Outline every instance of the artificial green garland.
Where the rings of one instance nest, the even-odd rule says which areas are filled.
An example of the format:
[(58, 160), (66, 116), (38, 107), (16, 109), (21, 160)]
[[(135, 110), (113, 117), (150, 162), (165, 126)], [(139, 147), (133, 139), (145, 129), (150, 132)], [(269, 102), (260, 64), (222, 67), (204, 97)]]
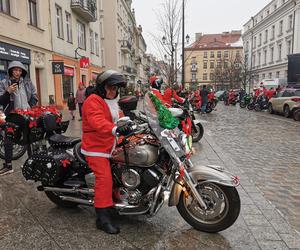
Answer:
[(170, 111), (162, 104), (161, 100), (158, 99), (153, 93), (149, 93), (149, 95), (153, 103), (158, 114), (158, 118), (160, 126), (163, 128), (169, 129), (173, 129), (177, 127), (179, 123), (178, 119), (174, 117)]

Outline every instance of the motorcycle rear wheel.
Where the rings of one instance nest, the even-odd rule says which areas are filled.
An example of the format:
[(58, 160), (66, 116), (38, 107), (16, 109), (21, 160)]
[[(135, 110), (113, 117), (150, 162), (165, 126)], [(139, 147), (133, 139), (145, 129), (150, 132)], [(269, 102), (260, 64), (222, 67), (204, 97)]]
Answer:
[(296, 121), (300, 121), (300, 109), (298, 109), (294, 111), (293, 114), (293, 119)]
[(190, 225), (197, 230), (210, 233), (215, 233), (226, 229), (234, 224), (239, 215), (241, 205), (239, 195), (236, 188), (223, 186), (213, 183), (209, 183), (198, 183), (197, 189), (199, 193), (205, 202), (208, 208), (209, 209), (205, 211), (200, 208), (197, 202), (194, 198), (190, 196), (186, 198), (184, 192), (181, 193), (179, 201), (177, 208), (180, 214), (184, 219)]
[(246, 106), (246, 103), (243, 101), (240, 102), (240, 107), (242, 108), (246, 108), (247, 104)]
[[(27, 146), (15, 144), (14, 142), (13, 147), (13, 151), (12, 160), (16, 160), (20, 158), (24, 155), (27, 150)], [(0, 142), (0, 158), (4, 160), (5, 160), (5, 156), (4, 143), (3, 137), (1, 137)]]
[(63, 200), (58, 196), (60, 195), (56, 193), (51, 191), (45, 191), (46, 196), (55, 204), (59, 207), (66, 208), (73, 208), (78, 206), (80, 204), (72, 202)]
[(261, 111), (261, 108), (259, 104), (256, 104), (254, 108), (256, 112), (257, 110), (257, 112)]
[(197, 142), (201, 140), (203, 136), (204, 132), (204, 129), (202, 125), (200, 124), (196, 124), (194, 129), (194, 126), (193, 125), (192, 132), (192, 142)]

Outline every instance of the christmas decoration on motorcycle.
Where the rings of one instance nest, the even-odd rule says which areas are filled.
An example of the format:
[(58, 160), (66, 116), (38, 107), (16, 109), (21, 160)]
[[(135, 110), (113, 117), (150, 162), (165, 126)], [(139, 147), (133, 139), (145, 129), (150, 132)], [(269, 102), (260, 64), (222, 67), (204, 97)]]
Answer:
[(43, 185), (54, 185), (68, 170), (72, 163), (72, 162), (67, 153), (63, 152), (54, 152), (49, 155), (32, 155), (25, 163), (22, 168), (22, 173), (26, 180), (40, 181)]
[(179, 123), (178, 119), (174, 117), (171, 113), (162, 103), (154, 94), (150, 93), (149, 94), (150, 98), (154, 105), (157, 112), (158, 116), (159, 123), (162, 128), (171, 129), (173, 129), (177, 127)]

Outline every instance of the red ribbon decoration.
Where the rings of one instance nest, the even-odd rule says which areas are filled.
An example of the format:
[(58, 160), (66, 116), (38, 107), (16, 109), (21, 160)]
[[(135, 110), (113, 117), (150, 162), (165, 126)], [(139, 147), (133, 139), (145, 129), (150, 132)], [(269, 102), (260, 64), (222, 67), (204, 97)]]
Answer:
[(69, 161), (71, 160), (65, 159), (64, 160), (60, 160), (61, 165), (65, 168), (69, 167), (67, 166), (70, 165), (71, 162)]
[(7, 127), (6, 132), (9, 133), (14, 134), (14, 128), (10, 127)]

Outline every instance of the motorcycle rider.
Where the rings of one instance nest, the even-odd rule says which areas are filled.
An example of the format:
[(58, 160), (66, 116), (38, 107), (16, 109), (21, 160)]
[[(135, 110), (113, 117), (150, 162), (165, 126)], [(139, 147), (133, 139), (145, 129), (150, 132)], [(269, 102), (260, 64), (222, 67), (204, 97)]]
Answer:
[(180, 91), (181, 87), (178, 83), (174, 83), (172, 87), (173, 88), (169, 87), (167, 88), (164, 93), (163, 98), (167, 105), (168, 104), (171, 108), (173, 104), (172, 98), (174, 98), (177, 102), (182, 103), (186, 102), (185, 101), (185, 99), (180, 97), (177, 95), (177, 91)]
[[(38, 101), (36, 89), (32, 82), (29, 78), (25, 78), (27, 71), (25, 67), (21, 62), (17, 61), (11, 61), (8, 67), (8, 76), (0, 82), (0, 91), (1, 101), (0, 105), (2, 105), (4, 110), (5, 115), (8, 115), (12, 110), (17, 109), (28, 109), (34, 106)], [(9, 136), (5, 136), (4, 140), (5, 162), (0, 170), (0, 176), (3, 175), (8, 174), (13, 172), (12, 164), (13, 148), (13, 142)]]
[(209, 93), (206, 87), (206, 85), (203, 85), (202, 90), (201, 88), (200, 94), (202, 102), (201, 109), (201, 114), (205, 114), (206, 108), (208, 101), (208, 95)]
[(160, 92), (161, 86), (163, 82), (162, 79), (156, 77), (155, 79), (153, 78), (152, 77), (151, 85), (151, 89), (150, 89), (155, 96), (164, 104), (165, 104), (165, 100), (163, 98), (162, 94)]
[(85, 156), (89, 166), (95, 174), (95, 186), (94, 205), (97, 217), (96, 223), (96, 227), (109, 234), (118, 234), (120, 231), (119, 227), (113, 223), (110, 217), (110, 207), (112, 207), (114, 203), (112, 197), (112, 184), (113, 186), (110, 164), (110, 157), (116, 145), (116, 135), (127, 135), (132, 132), (131, 126), (125, 125), (118, 127), (117, 128), (116, 123), (119, 118), (119, 111), (118, 100), (120, 87), (126, 87), (126, 82), (123, 75), (116, 71), (112, 70), (107, 70), (97, 76), (95, 93), (90, 95), (84, 103), (83, 105), (82, 138), (82, 144), (81, 151)]

